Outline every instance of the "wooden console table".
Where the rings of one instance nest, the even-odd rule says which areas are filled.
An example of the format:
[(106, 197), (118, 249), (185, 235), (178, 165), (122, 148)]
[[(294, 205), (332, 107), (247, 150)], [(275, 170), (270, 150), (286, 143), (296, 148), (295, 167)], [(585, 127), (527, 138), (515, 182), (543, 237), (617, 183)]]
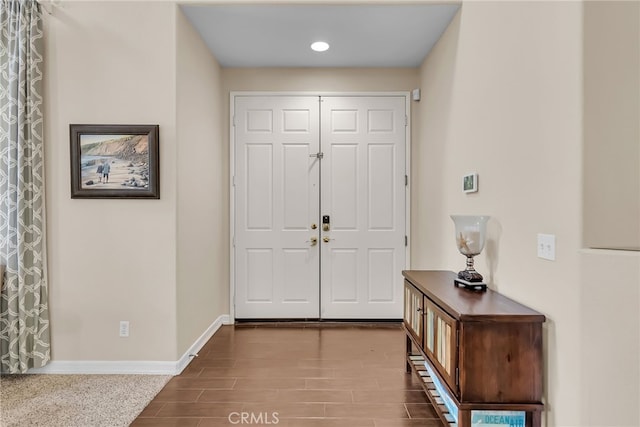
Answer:
[(406, 370), (419, 376), (425, 392), (446, 426), (471, 427), (472, 425), (522, 427), (537, 427), (541, 426), (543, 361), (542, 352), (542, 326), (546, 316), (491, 290), (475, 291), (456, 287), (453, 281), (456, 275), (453, 271), (402, 271), (405, 278), (404, 323), (407, 336), (406, 346), (407, 354)]

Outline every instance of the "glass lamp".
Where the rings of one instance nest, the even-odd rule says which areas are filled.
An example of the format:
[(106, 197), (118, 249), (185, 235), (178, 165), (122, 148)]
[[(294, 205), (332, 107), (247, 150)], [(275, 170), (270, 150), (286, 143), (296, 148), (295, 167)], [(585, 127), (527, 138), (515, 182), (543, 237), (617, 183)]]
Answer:
[(474, 256), (479, 255), (484, 248), (486, 232), (486, 224), (491, 216), (454, 215), (450, 215), (455, 225), (455, 231), (456, 245), (461, 254), (467, 257), (466, 262), (466, 269), (459, 272), (454, 282), (455, 286), (460, 286), (476, 290), (486, 290), (487, 286), (483, 281), (483, 276), (474, 269)]

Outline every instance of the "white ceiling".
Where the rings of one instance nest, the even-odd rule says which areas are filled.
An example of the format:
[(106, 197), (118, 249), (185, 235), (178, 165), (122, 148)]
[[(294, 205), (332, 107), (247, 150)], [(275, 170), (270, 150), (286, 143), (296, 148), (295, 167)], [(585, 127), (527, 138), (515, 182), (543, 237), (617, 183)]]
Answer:
[[(451, 21), (460, 4), (443, 4), (307, 5), (192, 5), (182, 5), (181, 7), (222, 67), (418, 67)], [(309, 47), (312, 42), (318, 40), (327, 41), (332, 46), (328, 51), (321, 53), (313, 52)]]

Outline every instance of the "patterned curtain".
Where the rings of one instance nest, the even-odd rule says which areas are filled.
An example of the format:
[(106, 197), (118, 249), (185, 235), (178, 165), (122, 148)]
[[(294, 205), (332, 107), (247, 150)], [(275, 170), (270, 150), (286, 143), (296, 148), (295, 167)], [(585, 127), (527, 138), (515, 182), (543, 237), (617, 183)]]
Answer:
[(43, 134), (42, 101), (43, 32), (40, 6), (35, 0), (0, 0), (0, 264), (6, 265), (5, 277), (0, 296), (0, 373), (22, 373), (31, 368), (44, 366), (50, 360), (50, 347), (46, 265)]

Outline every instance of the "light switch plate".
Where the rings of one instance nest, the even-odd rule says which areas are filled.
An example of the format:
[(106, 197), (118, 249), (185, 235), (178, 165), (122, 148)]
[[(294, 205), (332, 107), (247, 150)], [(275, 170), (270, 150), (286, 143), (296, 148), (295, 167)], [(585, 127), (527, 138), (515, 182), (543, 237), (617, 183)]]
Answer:
[(555, 259), (555, 253), (556, 239), (555, 235), (549, 234), (537, 234), (537, 255), (539, 258), (554, 261)]
[(129, 321), (120, 321), (119, 334), (120, 337), (128, 337), (129, 335)]

